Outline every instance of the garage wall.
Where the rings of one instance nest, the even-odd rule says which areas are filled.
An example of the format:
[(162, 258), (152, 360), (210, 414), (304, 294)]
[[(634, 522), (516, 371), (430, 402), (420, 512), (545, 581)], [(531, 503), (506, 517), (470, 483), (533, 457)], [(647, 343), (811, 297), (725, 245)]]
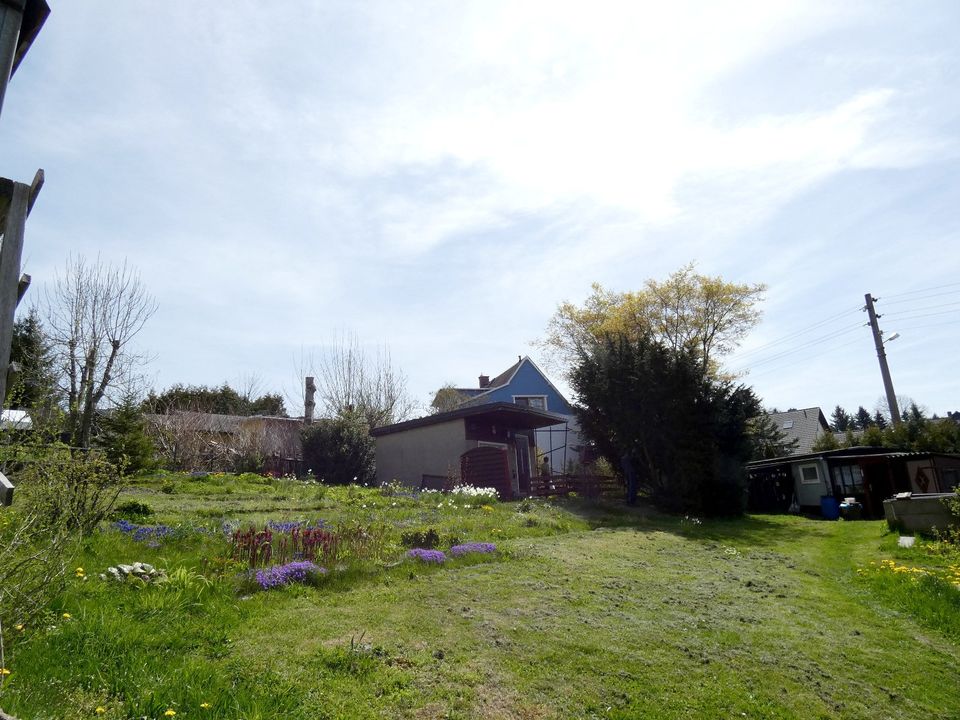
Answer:
[(463, 418), (375, 437), (377, 483), (386, 483), (396, 480), (410, 487), (419, 487), (423, 475), (446, 476), (451, 472), (458, 476), (460, 469), (460, 457), (466, 450), (477, 446), (477, 441), (467, 441)]

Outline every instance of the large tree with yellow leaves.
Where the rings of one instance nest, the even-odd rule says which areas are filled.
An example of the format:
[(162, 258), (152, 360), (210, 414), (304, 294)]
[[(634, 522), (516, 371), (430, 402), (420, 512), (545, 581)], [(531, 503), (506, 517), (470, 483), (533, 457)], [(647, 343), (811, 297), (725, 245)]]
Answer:
[(757, 306), (767, 287), (762, 284), (740, 284), (697, 273), (692, 262), (672, 274), (663, 282), (648, 278), (639, 291), (613, 292), (594, 282), (591, 294), (581, 306), (567, 301), (561, 303), (549, 321), (546, 336), (535, 343), (544, 351), (548, 363), (567, 372), (604, 336), (617, 336), (631, 340), (643, 337), (654, 340), (678, 355), (683, 354), (694, 359), (705, 377), (722, 377), (719, 359), (734, 350), (747, 332), (759, 322), (761, 313)]

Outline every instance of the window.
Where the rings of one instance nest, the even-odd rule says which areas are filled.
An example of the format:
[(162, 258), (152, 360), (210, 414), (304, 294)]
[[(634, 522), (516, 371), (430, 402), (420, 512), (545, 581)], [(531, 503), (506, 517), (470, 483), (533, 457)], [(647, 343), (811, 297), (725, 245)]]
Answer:
[(955, 468), (947, 468), (942, 471), (943, 482), (947, 491), (951, 491), (957, 488), (960, 483), (960, 471)]
[(792, 429), (794, 425), (794, 421), (792, 420), (785, 420), (782, 425), (782, 429), (786, 430), (787, 429)]
[(841, 465), (833, 468), (833, 476), (834, 482), (837, 488), (844, 493), (863, 493), (863, 477), (861, 469), (858, 465)]
[(815, 465), (806, 465), (800, 467), (801, 481), (804, 484), (814, 484), (820, 482), (818, 467)]
[(542, 411), (546, 411), (546, 396), (542, 395), (538, 396), (514, 396), (514, 403), (520, 405), (533, 409)]

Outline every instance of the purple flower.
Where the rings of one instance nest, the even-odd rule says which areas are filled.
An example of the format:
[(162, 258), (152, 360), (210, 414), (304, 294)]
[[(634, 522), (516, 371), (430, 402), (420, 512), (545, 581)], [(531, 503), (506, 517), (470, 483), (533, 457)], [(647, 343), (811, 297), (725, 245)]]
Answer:
[(467, 543), (458, 545), (451, 547), (450, 552), (451, 556), (456, 557), (460, 557), (469, 553), (492, 553), (496, 551), (496, 546), (492, 543), (481, 543)]
[(407, 555), (408, 557), (419, 560), (425, 563), (441, 564), (446, 560), (446, 556), (442, 551), (429, 549), (418, 548), (415, 548), (408, 550)]
[(305, 583), (309, 575), (315, 573), (324, 574), (326, 570), (309, 561), (299, 561), (280, 565), (275, 565), (256, 572), (255, 579), (262, 589), (269, 589), (295, 583)]
[(161, 541), (173, 535), (176, 529), (166, 525), (140, 525), (132, 523), (127, 520), (120, 520), (113, 523), (113, 527), (120, 532), (131, 536), (134, 541), (147, 543), (151, 547), (157, 547)]

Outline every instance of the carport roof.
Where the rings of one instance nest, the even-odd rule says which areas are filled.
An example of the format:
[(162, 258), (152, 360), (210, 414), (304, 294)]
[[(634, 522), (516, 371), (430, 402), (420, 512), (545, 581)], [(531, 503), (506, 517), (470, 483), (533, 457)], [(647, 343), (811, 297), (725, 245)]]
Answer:
[(540, 428), (569, 422), (567, 417), (506, 402), (496, 402), (462, 407), (446, 412), (373, 429), (370, 433), (375, 437), (460, 419), (469, 418), (483, 420), (511, 429), (524, 430)]

